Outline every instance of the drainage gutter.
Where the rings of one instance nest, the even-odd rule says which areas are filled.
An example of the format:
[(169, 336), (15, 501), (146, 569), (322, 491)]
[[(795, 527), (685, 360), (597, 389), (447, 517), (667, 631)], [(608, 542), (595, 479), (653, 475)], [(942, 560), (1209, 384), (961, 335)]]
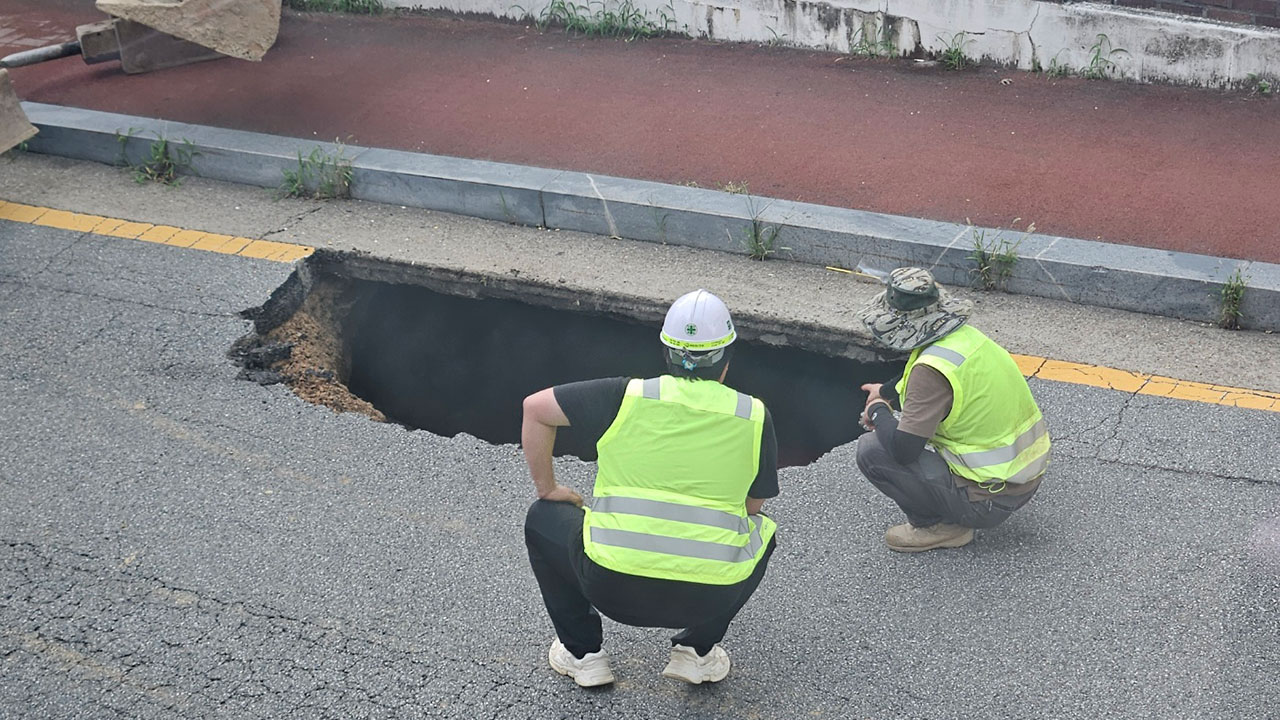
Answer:
[[(420, 208), (519, 224), (743, 254), (751, 227), (782, 227), (777, 257), (803, 263), (851, 268), (861, 265), (883, 269), (909, 264), (930, 267), (942, 283), (965, 287), (972, 282), (972, 228), (964, 225), (598, 175), (399, 151), (355, 147), (29, 102), (22, 107), (41, 133), (29, 141), (30, 151), (106, 163), (139, 162), (157, 137), (190, 144), (195, 153), (189, 173), (211, 179), (274, 188), (280, 185), (284, 172), (315, 149), (351, 160), (351, 195), (357, 199)], [(1210, 323), (1217, 321), (1221, 289), (1237, 269), (1247, 282), (1240, 325), (1255, 330), (1280, 330), (1280, 265), (1034, 234), (1021, 238), (1008, 292)], [(979, 228), (989, 241), (1001, 231)], [(644, 318), (654, 313), (647, 307), (630, 316)], [(1005, 231), (1005, 239), (1017, 240), (1022, 234)], [(527, 297), (529, 286), (521, 282), (521, 294)]]

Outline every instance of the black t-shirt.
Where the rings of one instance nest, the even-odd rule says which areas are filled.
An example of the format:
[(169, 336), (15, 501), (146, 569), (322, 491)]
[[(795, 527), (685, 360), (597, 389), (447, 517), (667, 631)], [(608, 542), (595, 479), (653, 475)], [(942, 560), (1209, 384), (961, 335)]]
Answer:
[[(624, 397), (629, 378), (615, 377), (571, 383), (555, 386), (553, 392), (556, 400), (580, 440), (588, 441), (593, 447), (614, 421)], [(776, 497), (779, 493), (777, 474), (777, 445), (771, 416), (766, 406), (757, 476), (748, 491), (749, 497), (761, 500)]]

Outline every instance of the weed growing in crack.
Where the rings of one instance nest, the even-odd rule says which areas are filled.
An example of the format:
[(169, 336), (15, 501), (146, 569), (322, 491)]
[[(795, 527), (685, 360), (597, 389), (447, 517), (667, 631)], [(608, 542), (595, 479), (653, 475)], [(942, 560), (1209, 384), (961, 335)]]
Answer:
[(972, 60), (965, 54), (965, 47), (972, 41), (968, 37), (966, 32), (962, 31), (953, 35), (949, 41), (942, 35), (937, 36), (938, 41), (943, 44), (943, 49), (939, 55), (939, 60), (946, 69), (956, 71), (964, 69)]
[(1238, 267), (1220, 289), (1220, 311), (1219, 326), (1224, 329), (1235, 330), (1240, 328), (1239, 322), (1243, 315), (1241, 307), (1247, 286), (1247, 279), (1241, 275)]
[(589, 0), (581, 5), (570, 0), (553, 0), (535, 17), (519, 5), (512, 7), (533, 23), (541, 31), (552, 25), (564, 27), (567, 32), (621, 38), (627, 41), (666, 35), (674, 32), (676, 25), (674, 6), (670, 3), (658, 9), (656, 18), (651, 18), (648, 11), (636, 5), (633, 0), (621, 0), (615, 3), (604, 0)]
[(130, 170), (135, 181), (140, 184), (154, 182), (173, 187), (179, 186), (181, 182), (180, 175), (191, 173), (193, 159), (201, 154), (195, 150), (194, 144), (188, 139), (182, 139), (180, 144), (176, 145), (166, 138), (158, 134), (156, 140), (150, 144), (144, 157), (138, 163), (130, 162), (127, 153), (127, 147), (130, 140), (138, 134), (139, 130), (131, 127), (125, 135), (117, 131), (115, 135), (119, 148), (119, 163)]
[(356, 14), (378, 15), (388, 11), (382, 0), (284, 0), (284, 7), (302, 11), (325, 12), (338, 12)]
[(1091, 79), (1105, 79), (1113, 75), (1120, 76), (1118, 64), (1112, 58), (1118, 55), (1129, 55), (1126, 49), (1113, 47), (1107, 35), (1099, 33), (1096, 38), (1096, 43), (1089, 48), (1090, 61), (1081, 71), (1082, 78)]
[(891, 28), (887, 23), (883, 26), (879, 38), (874, 37), (874, 33), (868, 33), (866, 25), (860, 25), (850, 38), (850, 50), (852, 54), (865, 57), (877, 57), (881, 56), (892, 57), (899, 55), (898, 49), (891, 35)]
[(1036, 61), (1033, 71), (1042, 73), (1051, 78), (1057, 78), (1066, 77), (1072, 74), (1071, 68), (1067, 65), (1059, 61), (1058, 58), (1062, 51), (1060, 51), (1051, 58), (1047, 68), (1040, 66), (1039, 61)]
[(748, 255), (752, 260), (763, 261), (780, 250), (791, 250), (777, 245), (785, 226), (764, 222), (759, 218), (767, 207), (757, 209), (751, 196), (747, 195), (748, 210), (750, 217), (750, 222), (743, 243)]
[(763, 223), (756, 218), (752, 218), (745, 244), (750, 259), (764, 261), (778, 250), (784, 250), (789, 249), (777, 247), (777, 243), (782, 231), (782, 226)]
[[(1035, 224), (1031, 222), (1021, 237), (1013, 241), (1003, 237), (1003, 230), (996, 230), (994, 236), (988, 239), (986, 229), (977, 228), (970, 224), (970, 230), (972, 241), (972, 250), (967, 257), (976, 265), (969, 271), (974, 277), (976, 287), (985, 290), (1004, 290), (1018, 260), (1017, 251), (1023, 240), (1034, 232)], [(1013, 223), (1017, 223), (1021, 218), (1015, 218)]]
[(338, 147), (336, 154), (327, 152), (321, 147), (314, 148), (309, 155), (303, 156), (300, 150), (297, 154), (298, 164), (297, 170), (288, 168), (283, 170), (284, 180), (278, 191), (281, 197), (326, 199), (350, 197), (350, 190), (353, 173), (351, 160), (345, 157), (344, 144), (335, 140)]
[(747, 182), (730, 181), (718, 184), (718, 189), (726, 193), (747, 195), (749, 192), (749, 187)]
[(656, 231), (660, 242), (664, 245), (668, 243), (667, 228), (667, 223), (669, 218), (669, 214), (661, 212), (657, 205), (651, 205), (651, 211)]

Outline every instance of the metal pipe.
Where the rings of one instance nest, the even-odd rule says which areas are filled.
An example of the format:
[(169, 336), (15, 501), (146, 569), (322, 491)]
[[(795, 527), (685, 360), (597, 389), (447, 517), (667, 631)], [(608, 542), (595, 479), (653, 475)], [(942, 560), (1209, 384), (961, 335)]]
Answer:
[(16, 53), (0, 58), (0, 68), (13, 68), (25, 66), (60, 58), (80, 54), (81, 50), (81, 45), (79, 41), (72, 41), (59, 45), (49, 46)]

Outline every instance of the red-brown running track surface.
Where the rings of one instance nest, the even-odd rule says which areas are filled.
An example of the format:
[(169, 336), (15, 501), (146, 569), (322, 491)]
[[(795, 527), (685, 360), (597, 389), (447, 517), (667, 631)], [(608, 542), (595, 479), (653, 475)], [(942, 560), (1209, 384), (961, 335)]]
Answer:
[[(1008, 227), (1016, 217), (1050, 234), (1280, 263), (1280, 99), (1224, 91), (1057, 78), (989, 66), (957, 73), (906, 61), (870, 60), (812, 51), (672, 38), (631, 42), (574, 36), (501, 21), (428, 16), (370, 17), (285, 12), (279, 41), (262, 63), (222, 60), (137, 76), (124, 76), (115, 64), (88, 66), (75, 57), (9, 71), (22, 99), (237, 129), (441, 154), (711, 187), (745, 182), (751, 194), (978, 225)], [(0, 0), (0, 54), (71, 39), (75, 25), (102, 19), (89, 0)]]

